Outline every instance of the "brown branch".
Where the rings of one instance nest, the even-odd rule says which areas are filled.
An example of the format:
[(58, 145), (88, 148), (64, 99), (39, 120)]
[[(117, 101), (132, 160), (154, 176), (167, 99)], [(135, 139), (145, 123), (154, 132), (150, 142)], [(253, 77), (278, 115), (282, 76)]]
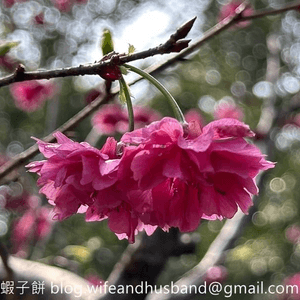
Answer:
[(183, 254), (189, 254), (194, 253), (196, 248), (194, 242), (184, 243), (180, 241), (180, 234), (178, 229), (172, 228), (169, 232), (165, 232), (158, 228), (151, 236), (147, 236), (145, 233), (139, 236), (140, 240), (136, 243), (128, 246), (124, 252), (120, 261), (115, 266), (108, 279), (109, 285), (126, 287), (127, 286), (133, 286), (134, 288), (146, 282), (148, 287), (148, 288), (140, 292), (133, 290), (133, 293), (117, 294), (107, 294), (99, 298), (99, 300), (112, 300), (116, 299), (125, 300), (129, 300), (133, 299), (138, 300), (144, 300), (150, 289), (154, 287), (157, 278), (165, 266), (170, 256), (179, 256)]
[(242, 17), (243, 21), (255, 19), (278, 14), (281, 14), (288, 11), (292, 10), (296, 10), (300, 11), (300, 1), (295, 1), (294, 3), (290, 4), (287, 5), (279, 9), (266, 9), (259, 11), (253, 13), (253, 14), (246, 16), (244, 16)]
[[(279, 45), (277, 45), (277, 41), (278, 35), (270, 35), (267, 39), (267, 45), (269, 52), (267, 59), (267, 64), (266, 75), (265, 77), (266, 81), (272, 83), (274, 86), (279, 77), (280, 67), (280, 59), (279, 55), (280, 51)], [(270, 130), (276, 113), (275, 110), (275, 105), (277, 98), (276, 94), (274, 91), (272, 95), (264, 100), (259, 121), (257, 125), (256, 131), (259, 135), (263, 136), (267, 134)]]
[(197, 17), (195, 17), (184, 24), (173, 34), (170, 37), (165, 43), (153, 48), (143, 51), (127, 55), (124, 54), (112, 53), (104, 57), (98, 62), (92, 64), (80, 65), (77, 67), (72, 67), (52, 70), (40, 71), (25, 72), (25, 68), (23, 65), (19, 65), (13, 74), (0, 79), (0, 87), (8, 85), (17, 82), (31, 80), (49, 79), (52, 78), (73, 76), (94, 75), (98, 75), (108, 67), (116, 65), (121, 65), (125, 63), (157, 55), (162, 55), (167, 53), (178, 52), (187, 47), (190, 40), (182, 40), (188, 33), (192, 27)]

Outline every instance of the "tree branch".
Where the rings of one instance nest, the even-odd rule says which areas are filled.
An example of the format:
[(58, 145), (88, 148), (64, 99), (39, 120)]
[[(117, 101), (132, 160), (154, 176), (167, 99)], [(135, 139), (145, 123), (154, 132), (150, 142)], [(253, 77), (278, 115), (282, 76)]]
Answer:
[(161, 55), (173, 52), (178, 52), (186, 47), (186, 49), (179, 54), (175, 56), (170, 60), (156, 68), (155, 71), (158, 71), (170, 65), (191, 53), (205, 42), (230, 27), (239, 22), (265, 17), (266, 16), (280, 14), (290, 10), (299, 10), (300, 2), (298, 1), (279, 9), (268, 9), (255, 12), (248, 16), (244, 16), (243, 13), (247, 5), (247, 0), (238, 8), (236, 13), (226, 18), (217, 24), (205, 33), (203, 37), (187, 48), (189, 40), (178, 40), (178, 36), (181, 38), (185, 35), (178, 35), (178, 32), (179, 32), (186, 28), (187, 24), (191, 28), (196, 18), (194, 18), (183, 25), (163, 44), (147, 50), (128, 55), (122, 54), (116, 54), (111, 56), (107, 59), (101, 60), (100, 62), (61, 69), (42, 71), (25, 72), (25, 66), (20, 65), (13, 74), (7, 76), (0, 79), (0, 87), (21, 81), (47, 79), (61, 77), (75, 76), (92, 75), (97, 75), (107, 67), (114, 65), (120, 65), (137, 60), (143, 59), (160, 54)]
[(31, 80), (49, 79), (52, 78), (73, 76), (94, 75), (98, 75), (109, 67), (123, 64), (129, 62), (146, 58), (157, 55), (162, 55), (167, 53), (178, 52), (187, 47), (190, 40), (182, 40), (188, 33), (192, 27), (197, 17), (195, 17), (184, 24), (173, 34), (170, 37), (165, 43), (153, 48), (143, 51), (127, 55), (125, 53), (121, 54), (115, 53), (113, 52), (105, 56), (98, 62), (92, 64), (80, 65), (76, 67), (72, 67), (52, 70), (25, 72), (25, 67), (20, 64), (17, 68), (14, 73), (1, 79), (0, 80), (0, 87), (8, 85), (17, 82)]
[[(118, 89), (114, 89), (111, 94), (102, 98), (97, 99), (83, 109), (65, 123), (50, 134), (46, 136), (43, 140), (47, 142), (52, 142), (56, 140), (53, 136), (53, 133), (57, 131), (64, 132), (68, 131), (75, 127), (77, 124), (88, 116), (102, 105), (108, 102), (111, 98), (117, 94)], [(29, 148), (16, 156), (4, 164), (0, 168), (0, 180), (12, 171), (17, 167), (25, 163), (30, 159), (34, 157), (38, 152), (38, 148), (37, 144), (35, 144)]]
[(296, 10), (300, 11), (300, 1), (296, 1), (283, 7), (279, 9), (266, 9), (259, 11), (253, 13), (253, 14), (247, 16), (243, 16), (242, 18), (244, 22), (245, 19), (245, 21), (255, 19), (278, 14), (281, 14), (288, 11), (292, 10)]
[(145, 234), (141, 234), (137, 243), (128, 246), (119, 262), (115, 266), (108, 279), (109, 284), (115, 286), (131, 286), (135, 287), (146, 282), (148, 287), (141, 292), (118, 294), (107, 294), (97, 300), (112, 300), (116, 299), (125, 300), (129, 300), (133, 299), (138, 300), (144, 300), (150, 288), (154, 286), (157, 278), (165, 266), (170, 256), (179, 256), (183, 254), (190, 254), (195, 252), (195, 244), (192, 240), (190, 243), (184, 243), (180, 241), (180, 234), (178, 229), (171, 228), (169, 232), (165, 232), (158, 228), (150, 237)]

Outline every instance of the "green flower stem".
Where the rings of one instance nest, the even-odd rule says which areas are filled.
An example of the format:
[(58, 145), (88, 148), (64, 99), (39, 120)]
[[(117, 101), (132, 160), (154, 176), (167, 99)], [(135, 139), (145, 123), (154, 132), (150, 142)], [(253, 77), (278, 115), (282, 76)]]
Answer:
[(134, 117), (133, 108), (129, 91), (128, 87), (125, 81), (123, 76), (121, 76), (120, 80), (119, 78), (119, 83), (121, 87), (120, 90), (123, 90), (126, 100), (127, 108), (128, 112), (129, 124), (129, 131), (133, 131), (134, 129)]
[(184, 118), (184, 116), (181, 110), (176, 101), (166, 88), (158, 81), (152, 76), (151, 75), (136, 67), (126, 64), (123, 66), (134, 72), (140, 75), (144, 78), (146, 79), (154, 85), (167, 99), (172, 108), (174, 115), (177, 120), (183, 124), (187, 123), (186, 122)]

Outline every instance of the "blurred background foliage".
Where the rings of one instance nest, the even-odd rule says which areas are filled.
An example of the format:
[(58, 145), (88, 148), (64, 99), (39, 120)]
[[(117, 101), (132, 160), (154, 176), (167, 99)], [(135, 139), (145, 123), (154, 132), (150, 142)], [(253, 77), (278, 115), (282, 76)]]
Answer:
[[(300, 172), (300, 122), (297, 116), (300, 105), (300, 17), (298, 12), (290, 11), (283, 14), (257, 19), (247, 26), (230, 28), (212, 39), (184, 61), (156, 75), (177, 100), (184, 113), (194, 107), (202, 116), (205, 123), (213, 120), (216, 106), (221, 103), (230, 103), (243, 110), (245, 122), (255, 131), (259, 122), (262, 110), (269, 102), (275, 107), (275, 111), (285, 111), (281, 121), (271, 129), (271, 138), (275, 146), (272, 150), (272, 158), (278, 165), (264, 179), (264, 187), (257, 203), (258, 209), (241, 238), (237, 240), (234, 248), (228, 252), (224, 265), (228, 269), (225, 283), (254, 284), (264, 280), (265, 285), (282, 283), (284, 278), (300, 270), (300, 205), (299, 196)], [(1, 59), (8, 56), (12, 65), (0, 63), (0, 75), (4, 76), (12, 72), (18, 63), (24, 64), (26, 70), (52, 69), (94, 62), (101, 59), (100, 41), (103, 30), (108, 29), (112, 32), (116, 52), (126, 52), (129, 44), (134, 45), (137, 51), (153, 47), (165, 41), (176, 28), (194, 16), (198, 17), (189, 37), (197, 38), (217, 23), (220, 10), (229, 1), (223, 0), (162, 1), (115, 0), (63, 1), (14, 1), (2, 0), (0, 15), (0, 37), (2, 41), (19, 41), (19, 45), (11, 48)], [(95, 274), (105, 281), (129, 242), (117, 239), (109, 230), (105, 221), (98, 223), (85, 223), (83, 215), (76, 215), (62, 222), (53, 224), (52, 234), (42, 241), (32, 241), (24, 257), (62, 267), (84, 276)], [(38, 110), (31, 112), (21, 111), (16, 106), (9, 86), (0, 89), (0, 147), (3, 161), (13, 157), (34, 144), (31, 135), (40, 138), (48, 134), (70, 118), (87, 104), (87, 97), (92, 90), (99, 90), (103, 80), (97, 76), (85, 76), (54, 79), (57, 93)], [(197, 241), (197, 253), (170, 259), (159, 279), (158, 284), (168, 284), (170, 280), (175, 280), (199, 262), (225, 221), (203, 221), (197, 232), (182, 235), (182, 241)], [(172, 116), (172, 111), (159, 93), (145, 81), (132, 86), (134, 103), (150, 106), (164, 115)], [(19, 181), (0, 186), (0, 192), (5, 191), (12, 197), (22, 196), (25, 191), (37, 195), (36, 176), (27, 174), (21, 167)], [(1, 193), (0, 235), (13, 253), (12, 230), (15, 221), (23, 212), (5, 209), (5, 197)], [(84, 141), (92, 128), (89, 116), (68, 135), (78, 141)], [(290, 1), (281, 0), (250, 1), (252, 8), (280, 8)], [(144, 67), (168, 57), (150, 58), (133, 64)], [(265, 299), (267, 295), (243, 295), (243, 299)], [(257, 132), (261, 139), (256, 142), (263, 145), (263, 133)], [(46, 199), (41, 198), (41, 205), (46, 205)], [(232, 299), (240, 299), (239, 295), (233, 295)], [(269, 63), (273, 63), (273, 69), (269, 69)], [(206, 294), (206, 299), (215, 298)], [(125, 79), (133, 78), (131, 73)]]

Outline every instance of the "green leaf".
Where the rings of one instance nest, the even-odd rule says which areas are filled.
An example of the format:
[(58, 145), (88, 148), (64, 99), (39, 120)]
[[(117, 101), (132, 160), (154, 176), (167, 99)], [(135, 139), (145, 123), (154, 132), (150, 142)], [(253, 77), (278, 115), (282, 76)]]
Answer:
[(125, 92), (123, 86), (122, 87), (120, 90), (119, 94), (119, 98), (121, 103), (124, 104), (126, 103), (126, 99)]
[(130, 89), (128, 85), (125, 81), (121, 81), (123, 82), (120, 82), (120, 89), (119, 96), (121, 103), (125, 104), (126, 102), (127, 104), (126, 95), (125, 93), (126, 91), (127, 90), (131, 98), (132, 96), (132, 95), (130, 91)]
[(72, 256), (77, 260), (83, 263), (89, 261), (91, 258), (91, 250), (88, 248), (84, 246), (76, 245), (69, 245), (64, 248), (64, 252), (69, 256)]
[(20, 44), (19, 40), (18, 42), (8, 42), (0, 43), (0, 56), (2, 56), (6, 54), (6, 53), (10, 51), (10, 49), (11, 49), (19, 45)]
[(124, 75), (127, 75), (129, 72), (127, 68), (123, 66), (120, 66), (121, 73)]
[(129, 44), (128, 50), (128, 54), (130, 54), (134, 53), (136, 49), (135, 48), (133, 45)]
[(120, 84), (120, 88), (119, 97), (121, 103), (124, 104), (126, 103), (126, 101), (125, 88), (123, 84)]
[(102, 35), (101, 43), (101, 47), (103, 55), (103, 56), (113, 51), (114, 51), (114, 46), (112, 38), (112, 35), (109, 29), (104, 29)]
[(129, 131), (133, 131), (134, 129), (134, 115), (132, 103), (131, 98), (131, 94), (128, 86), (122, 75), (120, 79), (119, 78), (120, 90), (120, 94), (119, 96), (122, 103), (126, 102), (127, 106), (129, 122)]

